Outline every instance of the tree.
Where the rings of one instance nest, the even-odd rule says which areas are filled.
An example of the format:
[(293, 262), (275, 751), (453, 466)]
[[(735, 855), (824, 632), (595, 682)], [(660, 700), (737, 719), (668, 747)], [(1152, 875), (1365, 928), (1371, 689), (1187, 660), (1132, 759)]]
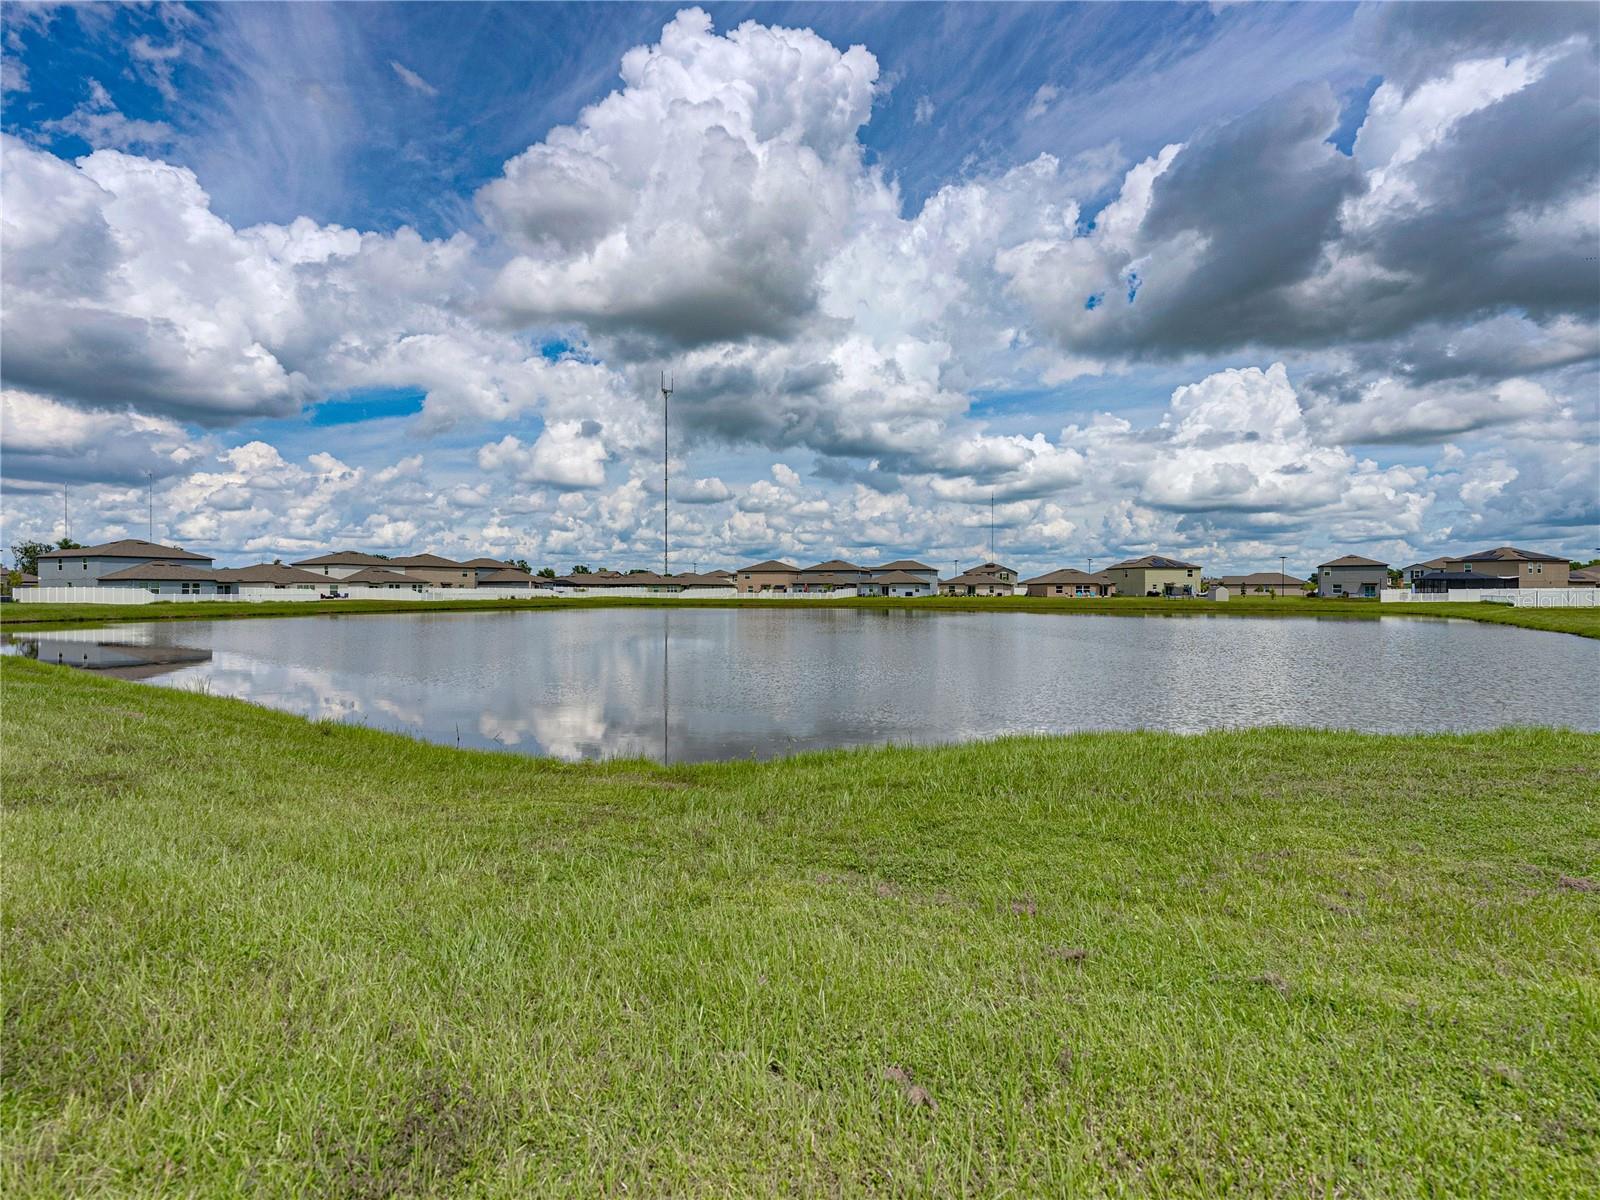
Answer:
[(571, 574), (576, 575), (593, 573), (587, 565), (577, 564), (572, 569)]
[(537, 576), (541, 578), (554, 579), (556, 575), (553, 569), (549, 567), (543, 567), (537, 572)]
[(531, 568), (526, 559), (514, 559), (508, 561), (510, 566), (525, 573), (531, 573)]
[[(38, 560), (41, 555), (57, 548), (48, 543), (32, 541), (24, 541), (12, 545), (11, 549), (17, 570), (24, 573), (38, 575)], [(73, 548), (67, 546), (59, 548)]]

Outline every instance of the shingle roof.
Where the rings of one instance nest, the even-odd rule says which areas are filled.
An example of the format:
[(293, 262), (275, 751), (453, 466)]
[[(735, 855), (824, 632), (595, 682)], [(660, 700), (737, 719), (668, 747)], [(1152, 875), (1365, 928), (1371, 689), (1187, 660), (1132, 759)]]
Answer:
[(969, 572), (953, 578), (940, 581), (940, 586), (965, 586), (988, 585), (1007, 587), (1013, 586), (1008, 582), (999, 580), (993, 573), (979, 573)]
[(1530, 551), (1508, 546), (1504, 546), (1467, 555), (1449, 561), (1480, 562), (1565, 562), (1570, 561), (1561, 557)]
[(330, 581), (329, 577), (280, 564), (262, 563), (243, 567), (218, 569), (213, 573), (218, 582), (239, 583), (294, 584), (314, 584), (325, 587)]
[(1588, 567), (1573, 569), (1570, 573), (1569, 579), (1583, 581), (1600, 581), (1600, 565), (1593, 565)]
[(74, 558), (80, 557), (170, 559), (211, 562), (213, 557), (139, 539), (124, 539), (94, 546), (50, 551), (39, 555), (39, 559)]
[(374, 584), (401, 584), (431, 586), (431, 581), (418, 577), (385, 568), (368, 567), (343, 578), (325, 581), (334, 585), (369, 583)]
[(863, 580), (855, 574), (842, 574), (835, 572), (823, 572), (811, 569), (800, 573), (806, 576), (804, 583), (808, 586), (854, 586)]
[(1015, 569), (993, 562), (986, 562), (970, 569), (966, 574), (987, 576), (996, 574), (1003, 571), (1016, 575)]
[(740, 573), (783, 573), (798, 574), (799, 568), (788, 563), (776, 560), (767, 560), (753, 565), (739, 568)]
[(936, 569), (915, 560), (905, 559), (895, 561), (873, 568), (873, 572), (894, 571), (918, 571), (925, 572), (932, 571)]
[(292, 566), (301, 567), (316, 565), (326, 565), (381, 566), (389, 560), (367, 553), (346, 550), (333, 552), (294, 562)]
[(805, 574), (822, 573), (861, 572), (865, 569), (843, 560), (834, 559), (825, 561), (803, 569), (800, 573)]
[(517, 568), (505, 568), (486, 575), (478, 580), (480, 586), (487, 584), (518, 584), (530, 587), (534, 581), (534, 576)]
[(479, 557), (461, 562), (460, 566), (476, 568), (511, 568), (509, 563), (487, 557)]
[(1199, 565), (1163, 556), (1150, 555), (1127, 560), (1113, 564), (1110, 569), (1175, 569), (1200, 570)]
[(1355, 555), (1346, 555), (1317, 565), (1321, 567), (1372, 567), (1387, 568), (1387, 563)]
[(1305, 579), (1277, 572), (1258, 572), (1247, 575), (1237, 575), (1223, 576), (1220, 581), (1225, 586), (1262, 586), (1285, 587), (1305, 587)]
[(160, 563), (147, 563), (128, 567), (100, 576), (101, 581), (192, 581), (217, 582), (217, 575), (210, 570), (200, 569), (180, 564)]
[(1042, 585), (1092, 583), (1099, 585), (1109, 585), (1112, 581), (1102, 573), (1092, 574), (1069, 568), (1057, 570), (1023, 581), (1025, 585)]
[(463, 566), (464, 564), (430, 553), (424, 553), (416, 555), (398, 557), (388, 560), (392, 565), (431, 568), (451, 568)]
[(929, 582), (925, 577), (902, 570), (892, 570), (884, 571), (880, 570), (874, 574), (868, 582), (874, 584), (925, 584)]

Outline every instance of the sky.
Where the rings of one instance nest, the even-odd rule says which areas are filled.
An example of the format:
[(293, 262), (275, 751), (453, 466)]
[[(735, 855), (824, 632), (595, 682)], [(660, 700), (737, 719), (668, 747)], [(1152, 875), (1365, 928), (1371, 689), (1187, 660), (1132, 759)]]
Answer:
[(662, 372), (671, 374), (671, 568), (915, 557), (949, 571), (993, 556), (1027, 573), (1162, 552), (1222, 574), (1361, 554), (1396, 564), (1509, 543), (1588, 560), (1600, 552), (1600, 17), (1586, 4), (781, 5), (341, 4), (10, 5), (0, 11), (0, 497), (6, 540), (148, 536), (239, 564), (339, 548), (524, 558), (537, 566), (659, 567), (662, 550)]

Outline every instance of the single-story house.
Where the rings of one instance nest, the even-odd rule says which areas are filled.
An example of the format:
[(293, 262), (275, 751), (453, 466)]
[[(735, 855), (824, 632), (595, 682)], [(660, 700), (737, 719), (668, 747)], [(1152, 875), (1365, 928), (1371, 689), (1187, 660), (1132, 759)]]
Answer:
[(1376, 598), (1381, 590), (1389, 586), (1388, 564), (1355, 555), (1346, 555), (1318, 565), (1317, 596), (1324, 598)]
[(939, 594), (947, 596), (1013, 596), (1017, 587), (1013, 581), (1004, 581), (993, 573), (967, 572), (939, 583)]
[(211, 572), (217, 583), (218, 594), (237, 594), (241, 588), (283, 590), (287, 589), (307, 591), (327, 588), (330, 584), (329, 579), (317, 573), (277, 563), (261, 563), (239, 568), (222, 568)]
[(786, 592), (792, 589), (801, 569), (791, 564), (777, 560), (768, 560), (737, 569), (735, 586), (740, 593)]
[(145, 590), (158, 595), (217, 595), (219, 591), (218, 581), (213, 571), (176, 563), (149, 562), (137, 564), (100, 576), (98, 587), (125, 587)]
[(420, 576), (385, 568), (369, 567), (337, 580), (335, 586), (356, 586), (389, 590), (407, 589), (421, 591), (433, 585), (430, 580)]
[(805, 592), (832, 592), (843, 586), (854, 586), (868, 577), (869, 573), (867, 569), (843, 560), (828, 560), (800, 570), (790, 590)]
[(938, 579), (930, 580), (922, 574), (898, 570), (882, 570), (873, 572), (870, 578), (857, 584), (857, 595), (914, 598), (928, 597), (934, 595)]
[(1258, 572), (1253, 574), (1224, 576), (1217, 582), (1235, 596), (1254, 595), (1302, 596), (1306, 589), (1305, 579), (1279, 572)]
[(477, 576), (475, 570), (464, 564), (430, 553), (390, 558), (388, 565), (393, 568), (398, 568), (407, 574), (427, 580), (432, 586), (448, 588), (470, 588), (476, 586)]
[(504, 567), (497, 571), (486, 572), (478, 576), (477, 586), (481, 588), (494, 588), (516, 590), (530, 590), (537, 584), (533, 574), (514, 568)]
[(1092, 574), (1069, 568), (1054, 571), (1023, 581), (1026, 595), (1037, 597), (1106, 597), (1115, 593), (1115, 585), (1105, 573)]
[(1199, 594), (1203, 586), (1203, 569), (1199, 565), (1159, 555), (1148, 555), (1116, 563), (1103, 573), (1113, 582), (1118, 596), (1193, 596)]
[(1571, 567), (1567, 558), (1505, 546), (1464, 556), (1448, 558), (1445, 571), (1485, 575), (1518, 580), (1503, 586), (1527, 588), (1564, 588), (1568, 586)]
[(515, 569), (512, 564), (484, 556), (463, 561), (460, 565), (473, 571), (476, 582), (480, 585), (486, 577), (508, 569)]
[(209, 556), (140, 539), (124, 539), (92, 546), (50, 551), (39, 555), (37, 567), (41, 586), (49, 587), (98, 586), (108, 577), (140, 564), (184, 565), (193, 568), (209, 568), (214, 560)]
[(387, 568), (390, 560), (378, 556), (357, 551), (345, 550), (327, 553), (292, 563), (294, 567), (311, 571), (331, 579), (341, 579), (368, 568)]

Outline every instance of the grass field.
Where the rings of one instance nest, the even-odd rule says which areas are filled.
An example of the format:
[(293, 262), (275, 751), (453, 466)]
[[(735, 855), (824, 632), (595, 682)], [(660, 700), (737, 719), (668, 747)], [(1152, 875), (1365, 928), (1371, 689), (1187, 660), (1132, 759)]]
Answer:
[(761, 600), (757, 599), (692, 600), (640, 597), (574, 597), (512, 600), (269, 602), (186, 602), (125, 605), (6, 604), (0, 607), (0, 629), (11, 627), (191, 619), (404, 612), (477, 611), (500, 608), (531, 609), (587, 607), (707, 606), (796, 608), (807, 607), (907, 608), (932, 611), (1010, 611), (1135, 616), (1283, 616), (1355, 619), (1386, 617), (1448, 617), (1600, 638), (1600, 608), (1516, 608), (1490, 603), (1382, 604), (1375, 601), (1324, 601), (1295, 597), (1248, 597), (1223, 603), (1126, 597), (1086, 600), (1023, 597), (987, 598)]
[(583, 767), (447, 748), (8, 658), (1, 664), (5, 857), (0, 1187), (6, 1196), (772, 1195), (1593, 1196), (1600, 1159), (1600, 737), (1545, 731), (1402, 739), (1285, 730), (1201, 736), (1097, 735), (666, 769), (635, 761)]

